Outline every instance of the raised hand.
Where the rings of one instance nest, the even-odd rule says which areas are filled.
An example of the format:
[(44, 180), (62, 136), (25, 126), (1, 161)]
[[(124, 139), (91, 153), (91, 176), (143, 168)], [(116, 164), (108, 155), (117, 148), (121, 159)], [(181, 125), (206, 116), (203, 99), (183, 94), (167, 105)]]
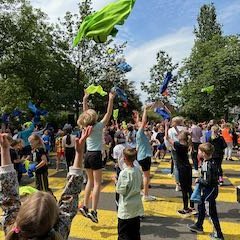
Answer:
[(4, 133), (2, 134), (0, 134), (0, 144), (2, 148), (9, 148), (10, 146), (10, 144), (8, 138), (8, 134)]
[(80, 153), (82, 151), (83, 145), (85, 142), (87, 137), (91, 134), (93, 127), (94, 126), (88, 126), (87, 128), (82, 130), (81, 138), (79, 139), (78, 137), (76, 140), (76, 145), (75, 143), (76, 147), (75, 148), (78, 153)]

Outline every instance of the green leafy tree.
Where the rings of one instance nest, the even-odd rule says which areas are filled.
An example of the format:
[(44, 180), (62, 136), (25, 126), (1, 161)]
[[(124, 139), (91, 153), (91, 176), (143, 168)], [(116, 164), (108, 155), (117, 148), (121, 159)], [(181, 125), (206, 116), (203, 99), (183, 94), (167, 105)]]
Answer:
[[(227, 118), (229, 108), (239, 104), (239, 95), (238, 93), (240, 89), (237, 83), (240, 76), (239, 74), (240, 64), (239, 60), (240, 48), (239, 36), (222, 36), (220, 26), (216, 21), (215, 7), (212, 4), (208, 6), (204, 5), (201, 9), (201, 13), (198, 19), (199, 31), (195, 31), (196, 35), (196, 40), (189, 58), (186, 59), (180, 71), (179, 70), (181, 90), (179, 93), (181, 109), (185, 114), (191, 117), (201, 119), (207, 119), (225, 116)], [(201, 92), (201, 89), (213, 85), (214, 85), (214, 90), (210, 94)], [(211, 29), (210, 26), (214, 26)]]
[[(5, 89), (6, 95), (1, 97), (9, 98), (8, 92), (20, 93), (20, 98), (25, 100), (24, 104), (21, 100), (17, 105), (27, 105), (27, 100), (31, 100), (34, 102), (43, 103), (43, 106), (50, 110), (56, 109), (58, 105), (57, 99), (64, 86), (64, 81), (67, 81), (71, 68), (71, 64), (63, 52), (57, 48), (58, 40), (53, 38), (53, 26), (46, 22), (46, 16), (40, 9), (35, 9), (26, 1), (16, 3), (16, 0), (13, 5), (5, 6), (6, 11), (1, 14), (0, 29), (0, 39), (3, 39), (0, 46), (1, 52), (0, 68), (1, 80), (1, 87)], [(10, 96), (14, 98), (14, 94)]]
[[(81, 103), (85, 88), (86, 88), (91, 84), (102, 85), (105, 91), (110, 91), (113, 86), (117, 85), (124, 88), (127, 93), (132, 96), (134, 108), (138, 104), (140, 104), (139, 97), (134, 94), (134, 88), (132, 87), (132, 83), (125, 79), (125, 74), (120, 73), (116, 68), (117, 64), (124, 60), (124, 50), (126, 46), (126, 43), (118, 45), (113, 43), (113, 39), (108, 40), (106, 43), (98, 44), (91, 40), (85, 39), (78, 44), (77, 47), (73, 48), (73, 40), (77, 33), (78, 29), (84, 18), (92, 12), (92, 7), (91, 9), (92, 1), (90, 0), (86, 0), (79, 3), (79, 14), (74, 14), (67, 12), (63, 20), (60, 21), (57, 27), (58, 31), (58, 36), (65, 45), (65, 50), (74, 67), (73, 77), (66, 85), (66, 90), (62, 97), (69, 102), (67, 105), (69, 110), (73, 110), (76, 114), (78, 116), (81, 109)], [(101, 112), (106, 110), (106, 103), (107, 105), (106, 97), (101, 97), (97, 95), (91, 97), (92, 106)], [(109, 53), (108, 49), (111, 49), (113, 53)]]
[(221, 25), (217, 22), (217, 18), (216, 11), (215, 7), (213, 3), (209, 4), (205, 4), (201, 7), (200, 12), (197, 19), (198, 23), (198, 25), (199, 26), (195, 27), (194, 31), (196, 38), (196, 40), (205, 42), (211, 40), (214, 36), (218, 35), (221, 36), (222, 34)]
[(169, 97), (160, 95), (160, 87), (167, 72), (172, 72), (177, 69), (178, 65), (173, 63), (172, 59), (167, 53), (163, 51), (159, 51), (157, 54), (156, 60), (156, 64), (150, 69), (150, 79), (149, 83), (141, 82), (141, 89), (147, 93), (149, 97), (148, 96), (148, 100), (152, 101), (159, 100), (168, 101), (169, 98), (174, 98), (175, 93), (176, 89), (173, 88), (176, 86), (176, 77), (173, 77), (173, 78), (169, 84), (168, 90), (169, 94)]

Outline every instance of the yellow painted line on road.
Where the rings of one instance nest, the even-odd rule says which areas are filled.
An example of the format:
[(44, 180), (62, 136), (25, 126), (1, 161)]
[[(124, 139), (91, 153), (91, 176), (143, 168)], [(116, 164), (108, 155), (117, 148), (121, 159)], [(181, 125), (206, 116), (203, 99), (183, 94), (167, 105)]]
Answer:
[(235, 187), (240, 185), (240, 178), (234, 178), (230, 177), (232, 178), (228, 178), (229, 180)]
[[(220, 224), (222, 229), (223, 235), (224, 233), (225, 240), (239, 240), (240, 238), (240, 228), (239, 223), (229, 222), (223, 221), (222, 222), (220, 218)], [(197, 236), (197, 240), (209, 240), (209, 234), (213, 232), (213, 226), (208, 219), (209, 218), (205, 218), (204, 226), (204, 234), (198, 234)]]
[(79, 214), (74, 218), (71, 229), (70, 236), (73, 237), (84, 239), (101, 240), (99, 239), (116, 240), (117, 238), (117, 214), (115, 211), (99, 210), (98, 211), (98, 215), (99, 223), (97, 224), (92, 222), (90, 219), (86, 218)]
[(236, 189), (233, 187), (221, 187), (223, 186), (219, 187), (219, 193), (217, 199), (218, 202), (224, 202), (235, 203), (236, 201)]

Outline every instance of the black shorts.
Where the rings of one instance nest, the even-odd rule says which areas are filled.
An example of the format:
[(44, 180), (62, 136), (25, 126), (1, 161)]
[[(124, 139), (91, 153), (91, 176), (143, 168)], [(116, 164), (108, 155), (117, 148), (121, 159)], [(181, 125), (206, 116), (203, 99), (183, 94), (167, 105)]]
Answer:
[(142, 167), (142, 171), (149, 171), (151, 166), (151, 157), (146, 157), (145, 159), (138, 161), (139, 165)]
[(102, 155), (101, 151), (87, 151), (85, 155), (84, 163), (84, 167), (87, 169), (97, 170), (102, 168), (103, 165), (102, 160)]

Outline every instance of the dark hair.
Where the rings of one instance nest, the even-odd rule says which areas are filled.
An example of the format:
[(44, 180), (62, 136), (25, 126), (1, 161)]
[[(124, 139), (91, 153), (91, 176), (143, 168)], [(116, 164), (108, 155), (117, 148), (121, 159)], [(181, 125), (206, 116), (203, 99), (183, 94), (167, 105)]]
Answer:
[(68, 132), (66, 139), (66, 144), (69, 145), (71, 144), (71, 136)]
[(67, 135), (66, 140), (66, 144), (69, 145), (71, 144), (71, 138), (72, 128), (67, 128), (65, 131)]

